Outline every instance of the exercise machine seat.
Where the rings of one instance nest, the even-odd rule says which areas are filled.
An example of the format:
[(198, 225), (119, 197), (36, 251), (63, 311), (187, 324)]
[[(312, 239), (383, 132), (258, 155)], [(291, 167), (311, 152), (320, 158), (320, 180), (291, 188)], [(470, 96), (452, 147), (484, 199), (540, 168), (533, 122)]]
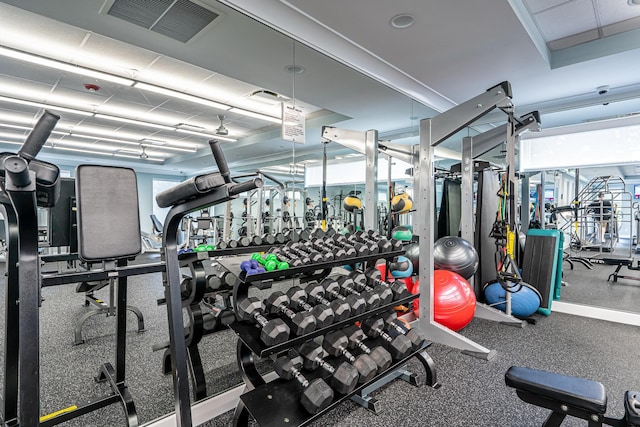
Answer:
[(593, 413), (605, 414), (607, 406), (607, 397), (605, 388), (600, 382), (524, 367), (511, 366), (505, 374), (505, 381), (508, 386), (536, 395)]

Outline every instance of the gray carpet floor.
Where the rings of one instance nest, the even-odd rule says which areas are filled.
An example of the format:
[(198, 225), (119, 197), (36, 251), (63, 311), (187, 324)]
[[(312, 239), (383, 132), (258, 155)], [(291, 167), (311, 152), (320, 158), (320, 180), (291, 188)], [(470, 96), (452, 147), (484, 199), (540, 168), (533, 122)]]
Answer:
[(566, 261), (563, 266), (565, 286), (563, 286), (561, 299), (562, 301), (595, 306), (638, 313), (640, 309), (640, 271), (630, 270), (624, 266), (618, 274), (638, 279), (621, 278), (616, 282), (606, 280), (616, 270), (616, 266), (599, 263), (594, 263), (593, 268), (589, 269), (582, 264), (575, 262), (572, 270)]
[[(343, 403), (311, 425), (316, 426), (389, 426), (398, 424), (428, 426), (540, 426), (546, 417), (546, 411), (520, 401), (513, 390), (504, 386), (504, 374), (510, 365), (530, 366), (601, 381), (608, 389), (610, 416), (621, 416), (623, 412), (622, 400), (625, 389), (640, 389), (640, 372), (637, 368), (637, 359), (640, 352), (640, 335), (636, 327), (556, 313), (548, 317), (537, 316), (537, 324), (522, 329), (475, 319), (460, 333), (486, 347), (497, 351), (497, 356), (490, 361), (477, 359), (445, 346), (433, 344), (428, 350), (436, 364), (440, 388), (414, 387), (397, 380), (372, 394), (386, 410), (376, 415), (351, 402)], [(43, 288), (44, 303), (41, 312), (41, 414), (46, 414), (107, 392), (107, 387), (92, 380), (102, 362), (113, 361), (115, 319), (102, 316), (92, 317), (83, 328), (86, 344), (73, 346), (73, 329), (75, 322), (87, 309), (82, 306), (83, 296), (75, 293), (75, 285)], [(145, 316), (146, 332), (136, 333), (135, 317), (130, 313), (127, 343), (127, 381), (142, 423), (151, 422), (174, 408), (171, 377), (163, 375), (161, 370), (162, 352), (153, 352), (150, 346), (167, 340), (166, 308), (157, 306), (156, 300), (163, 296), (161, 275), (157, 273), (130, 279), (129, 290), (130, 304), (138, 306)], [(242, 382), (235, 359), (236, 337), (230, 330), (204, 337), (200, 346), (209, 394), (215, 394)], [(64, 426), (124, 426), (124, 416), (119, 405), (113, 405), (69, 422)], [(203, 424), (207, 426), (225, 426), (231, 424), (232, 412)], [(572, 272), (565, 277), (571, 284), (562, 291), (566, 294), (578, 286)], [(422, 366), (413, 359), (408, 365), (415, 373), (423, 373)], [(567, 426), (585, 425), (577, 420), (568, 420)], [(0, 318), (4, 319), (4, 302)], [(595, 283), (599, 280), (587, 274)]]

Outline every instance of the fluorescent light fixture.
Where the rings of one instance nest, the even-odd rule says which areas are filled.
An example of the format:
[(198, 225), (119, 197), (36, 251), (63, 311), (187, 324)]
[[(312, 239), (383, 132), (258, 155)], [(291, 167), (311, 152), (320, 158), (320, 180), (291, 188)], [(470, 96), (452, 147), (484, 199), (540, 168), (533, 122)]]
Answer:
[(128, 158), (139, 160), (145, 160), (150, 161), (163, 162), (164, 160), (165, 159), (149, 157), (144, 158), (144, 159), (139, 156), (141, 155), (132, 155), (116, 153), (112, 155), (115, 157)]
[(0, 46), (0, 55), (42, 66), (89, 77), (114, 83), (126, 86), (131, 86), (134, 84), (134, 80), (129, 79), (102, 72), (79, 66), (20, 51)]
[(210, 139), (214, 139), (231, 142), (235, 142), (238, 140), (236, 139), (230, 138), (217, 135), (213, 134), (209, 134), (201, 132), (192, 131), (187, 129), (175, 128), (175, 131), (182, 133), (188, 134), (192, 135), (205, 137)]
[(95, 114), (96, 118), (102, 119), (124, 123), (133, 124), (141, 126), (153, 127), (154, 128), (166, 130), (174, 130), (175, 128), (170, 126), (162, 125), (154, 123), (137, 120), (102, 114)]
[(118, 150), (119, 147), (96, 144), (70, 140), (57, 139), (47, 141), (53, 146), (63, 145), (64, 146), (80, 148), (85, 148), (95, 150), (99, 150), (112, 152)]
[(93, 113), (75, 109), (57, 106), (49, 104), (31, 101), (8, 97), (4, 96), (0, 96), (0, 102), (6, 102), (16, 104), (48, 109), (61, 112), (67, 112), (73, 114), (85, 116), (92, 116)]
[(229, 110), (231, 107), (227, 105), (196, 96), (165, 88), (141, 82), (136, 82), (133, 87), (143, 90), (152, 92), (187, 101), (223, 110)]
[(26, 135), (21, 135), (13, 133), (5, 132), (0, 132), (0, 138), (19, 139), (24, 140), (26, 137)]
[(33, 127), (15, 125), (3, 123), (0, 123), (0, 127), (12, 129), (22, 130), (26, 130), (30, 131), (32, 128)]
[[(67, 147), (61, 146), (55, 145), (57, 146), (45, 146), (45, 148), (82, 153), (106, 156), (132, 158), (138, 160), (142, 160), (139, 156), (121, 155), (116, 153), (95, 151), (78, 148)], [(146, 160), (160, 162), (164, 162), (164, 159), (154, 158), (149, 157), (149, 158), (143, 160)]]
[(227, 111), (243, 115), (268, 121), (273, 123), (282, 124), (282, 119), (274, 117), (250, 111), (235, 107), (232, 108)]
[(55, 144), (57, 145), (45, 145), (45, 148), (48, 148), (56, 150), (60, 150), (77, 152), (91, 154), (102, 155), (106, 155), (110, 156), (113, 154), (110, 152), (103, 152), (70, 147), (62, 146)]

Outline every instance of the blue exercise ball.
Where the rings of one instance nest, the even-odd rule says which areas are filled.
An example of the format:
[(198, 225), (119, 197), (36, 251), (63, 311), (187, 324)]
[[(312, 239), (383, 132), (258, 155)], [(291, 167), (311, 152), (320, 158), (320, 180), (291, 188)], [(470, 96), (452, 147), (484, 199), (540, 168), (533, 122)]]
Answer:
[[(541, 297), (538, 291), (530, 285), (525, 283), (521, 283), (520, 289), (516, 292), (511, 293), (511, 309), (512, 315), (519, 317), (527, 317), (532, 315), (540, 307)], [(485, 300), (493, 307), (506, 312), (506, 303), (505, 305), (506, 292), (499, 282), (488, 284), (484, 289)]]

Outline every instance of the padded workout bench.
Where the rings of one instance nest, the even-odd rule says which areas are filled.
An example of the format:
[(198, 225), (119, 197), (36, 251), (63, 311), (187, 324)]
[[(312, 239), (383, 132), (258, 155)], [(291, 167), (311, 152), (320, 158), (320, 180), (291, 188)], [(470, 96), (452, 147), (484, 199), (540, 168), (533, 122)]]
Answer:
[(567, 415), (587, 420), (590, 427), (606, 425), (617, 426), (640, 426), (640, 392), (626, 391), (624, 400), (625, 414), (624, 419), (613, 419), (604, 416), (607, 409), (607, 397), (605, 388), (600, 382), (524, 367), (511, 366), (505, 374), (506, 385), (516, 389), (517, 394), (523, 401), (552, 410), (542, 427), (559, 427)]
[(626, 266), (629, 270), (640, 271), (640, 260), (637, 261), (632, 258), (616, 259), (618, 258), (603, 258), (602, 260), (605, 264), (610, 265), (618, 265), (614, 273), (610, 274), (607, 281), (611, 281), (613, 278), (613, 282), (617, 282), (619, 278), (624, 279), (635, 280), (640, 281), (640, 277), (620, 275), (619, 272), (623, 266)]

